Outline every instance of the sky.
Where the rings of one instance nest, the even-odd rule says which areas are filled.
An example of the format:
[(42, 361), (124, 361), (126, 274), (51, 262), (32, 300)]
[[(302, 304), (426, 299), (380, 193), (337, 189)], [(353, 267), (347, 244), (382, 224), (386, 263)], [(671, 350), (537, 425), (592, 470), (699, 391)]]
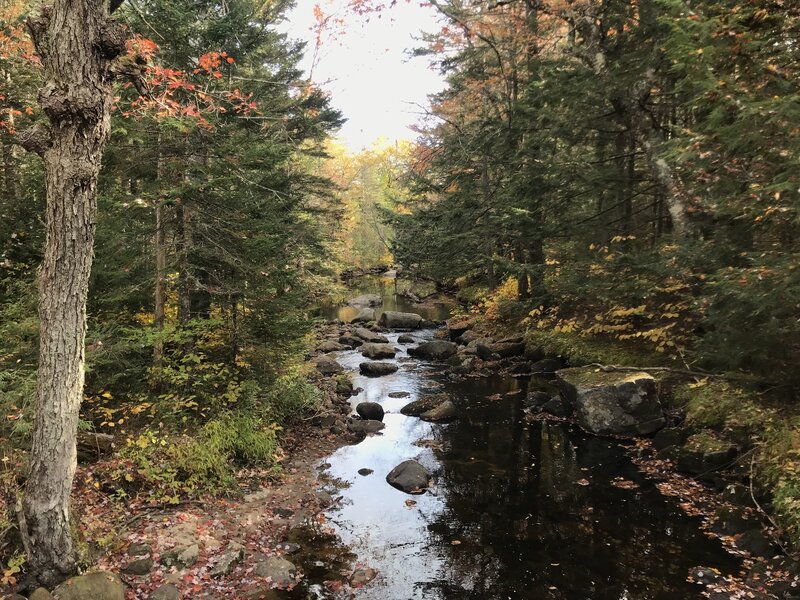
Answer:
[(421, 31), (435, 31), (439, 28), (433, 8), (420, 6), (420, 0), (400, 1), (393, 7), (367, 18), (349, 14), (343, 9), (345, 2), (341, 0), (299, 0), (282, 28), (293, 38), (307, 41), (308, 45), (303, 66), (307, 74), (310, 70), (315, 39), (312, 29), (314, 22), (314, 5), (318, 4), (326, 14), (334, 13), (344, 18), (343, 33), (324, 38), (312, 76), (314, 81), (330, 92), (333, 106), (341, 111), (348, 120), (339, 133), (339, 140), (354, 153), (369, 147), (377, 140), (390, 143), (399, 140), (416, 138), (408, 127), (419, 120), (420, 106), (427, 106), (427, 95), (443, 89), (442, 77), (431, 68), (426, 57), (409, 57), (409, 50), (422, 44), (415, 41)]

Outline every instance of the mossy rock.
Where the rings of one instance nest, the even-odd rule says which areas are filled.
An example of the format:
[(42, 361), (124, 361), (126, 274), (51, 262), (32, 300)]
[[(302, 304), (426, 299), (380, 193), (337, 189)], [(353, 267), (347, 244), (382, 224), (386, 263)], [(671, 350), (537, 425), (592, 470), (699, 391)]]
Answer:
[(657, 392), (655, 379), (649, 374), (642, 372), (609, 372), (590, 367), (559, 369), (556, 374), (562, 394), (574, 407), (578, 424), (586, 431), (598, 435), (612, 435), (626, 437), (633, 437), (655, 433), (666, 423)]
[(125, 588), (118, 576), (112, 573), (103, 571), (97, 571), (68, 579), (53, 590), (53, 597), (57, 600), (125, 600)]

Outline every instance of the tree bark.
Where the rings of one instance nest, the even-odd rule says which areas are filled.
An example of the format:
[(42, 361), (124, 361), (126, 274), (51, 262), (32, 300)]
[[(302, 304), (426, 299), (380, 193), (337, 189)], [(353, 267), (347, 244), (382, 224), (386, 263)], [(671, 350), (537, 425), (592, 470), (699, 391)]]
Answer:
[[(166, 285), (166, 243), (165, 220), (165, 209), (163, 198), (159, 197), (155, 210), (155, 248), (156, 278), (154, 292), (154, 327), (159, 333), (163, 331), (165, 323)], [(155, 341), (153, 357), (156, 369), (161, 366), (163, 354), (163, 340), (159, 338)]]
[(176, 230), (179, 274), (178, 279), (178, 294), (179, 298), (178, 317), (181, 327), (186, 327), (191, 319), (192, 278), (190, 272), (189, 254), (191, 246), (191, 212), (181, 200), (176, 206)]
[(103, 149), (109, 137), (112, 100), (110, 65), (125, 49), (125, 29), (110, 20), (106, 0), (56, 0), (27, 23), (44, 68), (44, 83), (38, 98), (50, 125), (46, 143), (26, 146), (43, 155), (47, 195), (45, 252), (39, 278), (40, 341), (36, 413), (32, 442), (30, 472), (25, 489), (23, 509), (29, 564), (40, 583), (50, 586), (76, 572), (76, 552), (69, 519), (70, 493), (76, 466), (76, 433), (84, 380), (84, 349), (88, 284), (92, 264), (97, 204), (96, 189)]

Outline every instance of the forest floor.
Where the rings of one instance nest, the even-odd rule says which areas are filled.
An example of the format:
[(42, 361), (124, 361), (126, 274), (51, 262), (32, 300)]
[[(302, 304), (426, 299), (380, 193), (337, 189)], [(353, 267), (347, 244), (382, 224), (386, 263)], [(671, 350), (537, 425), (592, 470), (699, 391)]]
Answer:
[[(272, 598), (270, 588), (289, 589), (300, 579), (299, 571), (272, 557), (283, 557), (295, 563), (303, 559), (305, 548), (290, 539), (329, 536), (322, 511), (334, 501), (327, 493), (319, 491), (315, 465), (347, 440), (306, 423), (282, 436), (282, 448), (286, 455), (279, 473), (251, 469), (239, 472), (237, 479), (244, 494), (226, 498), (210, 496), (176, 505), (147, 506), (126, 505), (112, 499), (89, 483), (89, 466), (78, 473), (75, 499), (85, 536), (93, 540), (111, 540), (96, 566), (119, 574), (128, 588), (127, 599), (149, 598), (155, 590), (179, 588), (187, 598), (200, 599)], [(343, 571), (332, 574), (331, 586), (345, 586), (353, 572), (344, 548), (335, 562)]]

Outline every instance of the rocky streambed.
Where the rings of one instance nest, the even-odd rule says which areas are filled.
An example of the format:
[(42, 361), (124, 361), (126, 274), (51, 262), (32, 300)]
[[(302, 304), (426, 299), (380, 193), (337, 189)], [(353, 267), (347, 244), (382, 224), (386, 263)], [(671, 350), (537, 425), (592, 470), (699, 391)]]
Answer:
[(492, 340), (456, 326), (434, 328), (423, 320), (414, 330), (389, 329), (378, 322), (333, 323), (315, 359), (320, 370), (338, 381), (337, 387), (352, 387), (350, 418), (331, 417), (325, 426), (350, 438), (350, 442), (322, 461), (320, 482), (336, 501), (325, 514), (339, 539), (353, 552), (367, 576), (355, 597), (404, 599), (537, 598), (698, 598), (724, 588), (725, 581), (740, 576), (743, 557), (727, 551), (720, 540), (704, 531), (701, 513), (687, 514), (678, 498), (666, 494), (633, 463), (648, 449), (638, 446), (639, 435), (651, 434), (665, 423), (652, 378), (644, 373), (608, 374), (595, 369), (573, 370), (556, 358), (528, 355), (520, 337)]

